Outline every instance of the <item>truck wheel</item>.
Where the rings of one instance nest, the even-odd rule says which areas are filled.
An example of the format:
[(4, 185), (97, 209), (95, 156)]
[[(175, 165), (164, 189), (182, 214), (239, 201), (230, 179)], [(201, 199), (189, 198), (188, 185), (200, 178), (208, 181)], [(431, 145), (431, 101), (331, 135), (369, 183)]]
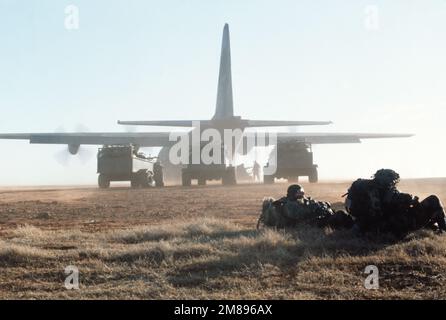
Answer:
[(155, 182), (152, 175), (148, 174), (146, 178), (143, 187), (153, 187), (155, 186)]
[(135, 178), (137, 187), (139, 187), (146, 188), (151, 186), (153, 182), (151, 173), (148, 171), (143, 169), (138, 171)]
[(163, 177), (162, 172), (160, 175), (159, 171), (157, 174), (155, 171), (153, 178), (155, 183), (155, 187), (163, 187), (164, 185)]
[(163, 179), (157, 178), (155, 178), (155, 187), (164, 187), (164, 184)]
[(316, 169), (315, 169), (310, 173), (309, 178), (309, 182), (312, 183), (317, 183), (318, 181), (318, 173)]
[(276, 178), (272, 175), (264, 175), (264, 184), (274, 184), (274, 180)]
[(132, 178), (131, 183), (131, 188), (136, 188), (140, 187), (139, 179), (137, 177), (133, 177), (135, 178)]
[(190, 175), (187, 171), (183, 171), (182, 174), (182, 185), (185, 186), (191, 186), (191, 179)]
[(155, 186), (158, 187), (164, 187), (163, 174), (163, 172), (162, 167), (159, 162), (156, 162), (153, 169), (153, 175), (155, 182)]
[(236, 185), (236, 181), (235, 168), (233, 167), (228, 167), (225, 171), (222, 178), (222, 184), (225, 185)]
[(204, 178), (199, 178), (198, 181), (198, 185), (206, 185), (206, 179)]
[(100, 174), (98, 178), (98, 184), (99, 188), (105, 189), (110, 187), (110, 180), (104, 174)]
[(143, 170), (140, 170), (132, 174), (131, 179), (131, 188), (140, 188), (144, 186), (147, 182), (147, 177), (145, 174), (147, 173)]

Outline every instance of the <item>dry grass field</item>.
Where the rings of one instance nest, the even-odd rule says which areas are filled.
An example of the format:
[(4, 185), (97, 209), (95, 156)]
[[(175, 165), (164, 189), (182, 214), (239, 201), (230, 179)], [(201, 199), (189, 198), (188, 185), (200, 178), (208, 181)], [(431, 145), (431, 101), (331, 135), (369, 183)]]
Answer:
[[(400, 243), (386, 243), (356, 237), (349, 231), (322, 230), (305, 227), (289, 231), (266, 230), (257, 231), (255, 227), (263, 196), (280, 197), (285, 191), (287, 184), (277, 184), (269, 186), (259, 185), (218, 186), (130, 190), (124, 186), (101, 191), (95, 188), (1, 188), (0, 193), (0, 299), (179, 299), (411, 299), (446, 298), (446, 236), (440, 236), (424, 230), (414, 233)], [(402, 190), (424, 197), (430, 194), (437, 194), (446, 202), (446, 179), (426, 179), (402, 181), (400, 186)], [(317, 199), (330, 201), (339, 207), (349, 183), (327, 182), (313, 185), (304, 183), (307, 193)], [(380, 289), (368, 291), (364, 286), (364, 270), (367, 265), (376, 265), (379, 269)], [(65, 276), (64, 269), (71, 264), (79, 269), (80, 290), (67, 290), (64, 285)]]

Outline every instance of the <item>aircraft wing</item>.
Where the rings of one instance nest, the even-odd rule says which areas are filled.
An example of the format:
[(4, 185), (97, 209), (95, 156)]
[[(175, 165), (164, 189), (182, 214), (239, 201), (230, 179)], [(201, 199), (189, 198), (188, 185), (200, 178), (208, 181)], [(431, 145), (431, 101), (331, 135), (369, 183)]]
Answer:
[[(169, 141), (170, 132), (137, 132), (133, 133), (107, 132), (85, 132), (83, 133), (26, 133), (0, 134), (0, 139), (5, 139), (28, 140), (32, 144), (55, 144), (78, 145), (102, 145), (125, 144), (134, 144), (143, 147), (160, 147), (173, 145), (176, 141)], [(400, 138), (411, 137), (413, 134), (363, 133), (277, 133), (277, 143), (290, 142), (302, 142), (312, 144), (360, 143), (362, 139)], [(268, 133), (250, 132), (245, 132), (244, 136), (245, 140), (249, 135), (255, 135), (257, 142), (260, 136), (268, 137)]]
[[(404, 134), (382, 133), (287, 133), (279, 132), (277, 135), (277, 143), (296, 142), (301, 142), (311, 144), (328, 144), (351, 143), (360, 143), (362, 139), (371, 139), (394, 138), (404, 138), (413, 136), (413, 134)], [(273, 143), (269, 135), (272, 133), (260, 132), (246, 132), (244, 138), (246, 139), (250, 136), (254, 135), (256, 140), (255, 145), (267, 145)], [(260, 139), (263, 136), (265, 140)]]
[(0, 139), (5, 139), (28, 140), (32, 144), (55, 144), (78, 145), (101, 145), (124, 144), (133, 144), (145, 147), (159, 147), (172, 145), (174, 142), (169, 142), (169, 132), (137, 132), (133, 133), (105, 132), (86, 132), (82, 133), (26, 133), (4, 134), (0, 134)]
[(348, 143), (360, 143), (362, 139), (371, 139), (394, 138), (399, 138), (410, 137), (414, 134), (404, 134), (382, 133), (278, 133), (277, 138), (278, 142), (303, 142), (311, 144), (325, 144)]

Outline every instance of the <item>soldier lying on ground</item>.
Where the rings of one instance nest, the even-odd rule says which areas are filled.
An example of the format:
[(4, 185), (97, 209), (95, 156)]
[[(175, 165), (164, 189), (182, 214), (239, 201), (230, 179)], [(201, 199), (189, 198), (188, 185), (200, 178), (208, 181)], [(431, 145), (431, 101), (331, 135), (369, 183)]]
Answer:
[(372, 179), (359, 179), (354, 182), (348, 190), (346, 201), (346, 210), (355, 218), (355, 224), (360, 232), (385, 233), (390, 233), (398, 237), (403, 237), (412, 231), (426, 227), (438, 230), (439, 232), (446, 231), (445, 214), (441, 202), (437, 196), (432, 195), (420, 202), (418, 198), (406, 193), (400, 192), (396, 186), (400, 178), (399, 174), (390, 169), (381, 169), (376, 172)]
[(304, 189), (299, 185), (289, 185), (287, 192), (287, 196), (283, 197), (278, 200), (271, 198), (267, 198), (263, 200), (262, 208), (262, 212), (258, 221), (257, 228), (262, 225), (281, 228), (290, 227), (294, 227), (299, 224), (308, 224), (323, 227), (329, 226), (333, 228), (350, 228), (353, 224), (352, 218), (343, 211), (334, 212), (331, 207), (330, 203), (316, 201), (310, 198), (305, 197)]

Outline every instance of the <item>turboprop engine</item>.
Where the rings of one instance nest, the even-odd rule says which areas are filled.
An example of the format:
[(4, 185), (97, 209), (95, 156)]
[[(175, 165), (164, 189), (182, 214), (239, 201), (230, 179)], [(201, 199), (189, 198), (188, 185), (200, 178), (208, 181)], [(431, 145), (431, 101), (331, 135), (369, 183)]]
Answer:
[(71, 144), (69, 145), (68, 146), (68, 150), (70, 154), (75, 155), (78, 153), (80, 146), (81, 145), (75, 145)]

